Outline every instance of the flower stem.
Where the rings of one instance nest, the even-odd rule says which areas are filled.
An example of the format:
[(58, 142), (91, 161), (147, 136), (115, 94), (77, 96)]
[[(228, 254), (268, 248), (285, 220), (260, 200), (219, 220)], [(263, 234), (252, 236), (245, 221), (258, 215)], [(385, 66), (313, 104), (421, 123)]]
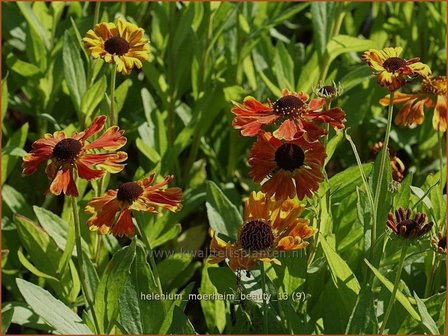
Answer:
[(265, 295), (266, 289), (266, 276), (263, 262), (259, 262), (261, 263), (260, 267), (261, 273), (261, 284), (262, 288), (263, 306), (263, 332), (264, 334), (268, 334), (268, 309)]
[(431, 272), (430, 277), (426, 283), (424, 295), (425, 298), (427, 298), (431, 295), (434, 282), (434, 278), (439, 264), (439, 257), (438, 253), (434, 252), (433, 253), (432, 264), (433, 266)]
[(438, 138), (439, 152), (439, 153), (440, 177), (440, 183), (441, 193), (443, 196), (443, 191), (444, 187), (443, 180), (444, 172), (443, 165), (444, 167), (443, 158), (443, 150), (444, 146), (443, 139), (443, 133), (439, 131), (437, 133)]
[[(374, 207), (373, 211), (378, 219), (378, 207), (381, 189), (381, 187), (383, 180), (386, 163), (391, 128), (393, 112), (394, 92), (390, 92), (390, 99), (388, 111), (388, 116), (385, 137), (383, 143), (383, 149), (381, 153), (380, 169), (379, 172), (377, 183), (375, 190), (374, 199)], [(371, 243), (373, 247), (376, 239), (377, 224), (375, 219), (372, 226), (371, 237)]]
[(78, 266), (78, 270), (83, 293), (86, 301), (86, 307), (91, 311), (96, 329), (99, 333), (99, 326), (97, 318), (95, 312), (93, 304), (93, 300), (90, 296), (90, 293), (87, 288), (85, 273), (84, 274), (83, 258), (81, 238), (81, 234), (79, 216), (79, 212), (76, 197), (70, 197), (71, 199), (73, 215), (73, 219), (75, 230), (75, 239), (77, 255)]
[[(157, 264), (154, 258), (154, 254), (148, 237), (142, 225), (141, 215), (137, 213), (136, 218), (136, 223), (137, 223), (136, 227), (139, 234), (148, 252), (149, 257), (153, 275), (155, 281), (158, 288), (158, 291), (161, 297), (163, 297), (163, 289), (161, 284), (160, 277), (158, 271)], [(163, 305), (164, 309), (165, 311), (165, 305)]]
[(98, 2), (95, 2), (95, 6), (94, 17), (93, 26), (95, 26), (99, 21), (100, 5), (100, 1), (96, 1)]
[(117, 67), (114, 63), (112, 66), (111, 78), (110, 87), (110, 126), (112, 126), (116, 124), (115, 107), (115, 91), (116, 79)]
[(404, 259), (405, 259), (408, 246), (408, 244), (406, 244), (402, 249), (399, 263), (394, 283), (394, 285), (391, 297), (388, 304), (384, 318), (382, 324), (380, 328), (379, 334), (382, 335), (389, 318), (395, 299), (403, 267)]

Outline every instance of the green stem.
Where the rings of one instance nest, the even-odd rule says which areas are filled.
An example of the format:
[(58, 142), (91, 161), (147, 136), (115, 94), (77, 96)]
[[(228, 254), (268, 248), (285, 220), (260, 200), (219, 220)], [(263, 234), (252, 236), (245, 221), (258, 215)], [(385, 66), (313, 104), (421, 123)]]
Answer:
[(440, 181), (441, 195), (443, 195), (443, 191), (444, 187), (443, 180), (444, 172), (443, 165), (444, 167), (443, 160), (443, 152), (444, 144), (442, 140), (443, 140), (443, 133), (439, 131), (437, 131), (438, 138), (439, 152), (439, 157), (440, 173)]
[[(395, 92), (390, 92), (390, 101), (388, 111), (388, 116), (385, 137), (383, 143), (383, 150), (381, 151), (381, 155), (380, 168), (376, 187), (374, 197), (374, 204), (373, 213), (374, 211), (378, 219), (378, 209), (379, 199), (381, 191), (381, 186), (383, 182), (384, 173), (386, 165), (387, 154), (391, 128), (392, 123), (393, 109), (394, 96)], [(371, 243), (373, 247), (373, 245), (376, 239), (377, 224), (375, 219), (372, 226), (371, 239)]]
[(263, 304), (263, 332), (264, 334), (268, 334), (268, 313), (267, 304), (265, 296), (266, 288), (266, 276), (263, 262), (259, 262), (261, 263), (260, 267), (261, 273), (261, 284), (262, 288)]
[(83, 293), (86, 301), (86, 305), (87, 309), (91, 311), (96, 329), (98, 333), (100, 331), (98, 321), (95, 312), (93, 303), (93, 299), (90, 297), (90, 293), (87, 288), (86, 279), (84, 271), (82, 246), (81, 239), (82, 239), (81, 234), (80, 223), (79, 218), (79, 214), (76, 197), (70, 197), (71, 199), (73, 215), (75, 230), (75, 239), (77, 255), (78, 266), (78, 270)]
[(429, 280), (426, 283), (424, 297), (427, 298), (431, 295), (433, 287), (435, 274), (438, 268), (439, 262), (439, 257), (438, 253), (434, 252), (433, 253), (432, 263), (433, 265), (431, 272)]
[[(141, 216), (137, 213), (136, 217), (135, 217), (137, 225), (136, 227), (141, 238), (148, 252), (149, 257), (153, 275), (154, 275), (154, 279), (158, 288), (158, 291), (161, 297), (163, 297), (163, 289), (161, 283), (160, 276), (158, 272), (157, 264), (154, 258), (154, 254), (148, 237), (142, 225)], [(165, 305), (163, 305), (165, 311)]]
[(116, 82), (117, 66), (113, 63), (112, 68), (110, 86), (110, 126), (112, 126), (116, 124), (115, 107), (115, 88)]
[(98, 0), (95, 4), (94, 18), (93, 25), (94, 27), (99, 21), (100, 5), (101, 2), (99, 1)]
[(388, 304), (384, 318), (382, 324), (380, 328), (379, 334), (382, 335), (383, 333), (389, 318), (395, 299), (400, 279), (404, 261), (405, 259), (408, 246), (408, 244), (406, 244), (402, 249), (399, 263), (394, 283), (394, 285), (391, 297)]

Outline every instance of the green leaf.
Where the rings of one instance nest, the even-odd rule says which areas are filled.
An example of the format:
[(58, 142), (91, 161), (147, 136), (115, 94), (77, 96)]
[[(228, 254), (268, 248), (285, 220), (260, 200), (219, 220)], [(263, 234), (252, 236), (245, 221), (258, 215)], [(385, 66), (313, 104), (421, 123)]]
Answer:
[(107, 83), (106, 76), (102, 76), (100, 79), (91, 86), (88, 89), (83, 96), (81, 102), (81, 112), (85, 115), (85, 119), (86, 118), (90, 117), (95, 110), (103, 99), (107, 88)]
[[(362, 178), (358, 166), (353, 166), (337, 174), (330, 178), (330, 188), (332, 193), (332, 197), (333, 203), (339, 202), (345, 199), (351, 195), (355, 192), (356, 186), (362, 186)], [(372, 170), (372, 163), (362, 165), (364, 171), (367, 176)]]
[(161, 159), (160, 155), (159, 154), (156, 150), (145, 143), (143, 142), (141, 138), (137, 138), (136, 141), (137, 148), (139, 149), (141, 153), (145, 155), (149, 160), (155, 164), (157, 164)]
[(52, 280), (57, 282), (59, 280), (58, 279), (43, 272), (37, 269), (24, 255), (21, 248), (17, 251), (18, 258), (22, 265), (28, 270), (35, 275), (42, 278)]
[[(225, 301), (219, 300), (201, 300), (201, 304), (202, 310), (204, 314), (205, 320), (209, 331), (218, 330), (220, 334), (223, 332), (226, 324), (226, 306)], [(205, 261), (202, 271), (201, 284), (199, 289), (199, 293), (203, 295), (206, 294), (211, 295), (215, 293), (218, 293), (217, 289), (213, 284), (210, 279), (208, 270), (211, 268), (217, 268), (219, 265), (212, 265), (206, 262)]]
[(185, 7), (183, 11), (179, 21), (176, 25), (176, 30), (174, 34), (173, 41), (172, 49), (170, 52), (174, 54), (178, 53), (180, 47), (191, 30), (191, 26), (194, 16), (194, 12), (195, 6), (190, 2), (189, 5)]
[[(392, 201), (392, 197), (391, 186), (393, 180), (389, 154), (387, 150), (386, 155), (384, 170), (381, 181), (379, 181), (381, 166), (381, 157), (384, 152), (384, 148), (376, 157), (373, 169), (369, 177), (369, 183), (372, 195), (375, 195), (379, 183), (380, 185), (379, 194), (377, 208), (377, 228), (383, 227), (387, 220), (387, 214), (391, 211)], [(381, 235), (382, 231), (381, 229), (378, 229), (376, 233), (376, 239)]]
[(37, 314), (49, 325), (53, 327), (56, 333), (65, 334), (92, 334), (92, 332), (84, 323), (80, 317), (71, 310), (71, 309), (55, 298), (47, 291), (27, 281), (17, 278), (16, 282), (21, 294), (36, 314)]
[(25, 327), (34, 329), (41, 330), (48, 334), (51, 329), (51, 327), (46, 324), (39, 315), (32, 311), (30, 307), (23, 301), (19, 302), (10, 302), (4, 303), (3, 307), (5, 311), (9, 310), (13, 311), (12, 321), (11, 322)]
[(3, 335), (5, 335), (9, 327), (13, 317), (14, 311), (14, 309), (10, 306), (8, 307), (4, 307), (1, 312), (1, 316), (2, 320), (1, 319), (2, 324), (1, 333)]
[(366, 50), (377, 47), (377, 43), (370, 40), (356, 37), (352, 37), (347, 35), (339, 35), (334, 37), (328, 42), (327, 51), (328, 54), (331, 59), (335, 59), (338, 56), (344, 53), (365, 51)]
[(319, 59), (323, 57), (329, 40), (333, 25), (336, 3), (332, 2), (311, 2), (311, 13), (313, 28), (313, 39), (315, 46)]
[(356, 277), (345, 261), (332, 249), (325, 238), (321, 234), (320, 240), (324, 254), (327, 260), (330, 269), (333, 282), (340, 292), (341, 293), (341, 297), (347, 309), (351, 311), (353, 305), (360, 290), (360, 286)]
[(100, 334), (109, 333), (118, 314), (119, 302), (119, 298), (128, 279), (131, 265), (132, 265), (136, 251), (136, 244), (134, 240), (130, 246), (124, 247), (115, 254), (107, 266), (102, 276), (96, 292), (94, 308), (98, 318), (99, 329), (98, 331)]
[(220, 188), (212, 181), (207, 181), (207, 203), (206, 201), (207, 214), (211, 228), (218, 233), (223, 234), (232, 239), (236, 239), (239, 227), (243, 224), (243, 220), (235, 205), (231, 203), (229, 199), (224, 194)]
[(158, 265), (159, 274), (161, 282), (164, 286), (164, 287), (169, 285), (169, 283), (173, 282), (179, 274), (180, 274), (189, 266), (193, 259), (191, 255), (187, 253), (176, 253), (169, 256), (160, 262)]
[(275, 67), (275, 73), (277, 77), (277, 81), (280, 87), (293, 89), (295, 87), (294, 70), (294, 63), (290, 55), (282, 42), (279, 42), (275, 50), (275, 57), (274, 61)]
[(22, 193), (20, 193), (12, 187), (6, 184), (2, 187), (2, 196), (3, 200), (13, 213), (21, 214), (27, 217), (32, 217), (33, 213), (28, 202), (25, 199)]
[(372, 335), (377, 333), (378, 323), (375, 310), (373, 293), (371, 289), (369, 283), (367, 285), (361, 288), (359, 295), (357, 298), (356, 303), (351, 314), (345, 333), (346, 334), (372, 334)]
[(221, 294), (225, 294), (234, 293), (236, 290), (236, 277), (233, 271), (226, 267), (214, 267), (212, 268), (208, 268), (208, 272), (211, 283), (216, 287), (217, 291)]
[(409, 173), (401, 183), (399, 192), (394, 198), (393, 205), (394, 209), (401, 208), (399, 207), (405, 208), (407, 208), (411, 205), (409, 204), (411, 197), (411, 188), (410, 188), (412, 183), (413, 175), (412, 173)]
[(81, 101), (86, 91), (86, 79), (84, 67), (80, 54), (78, 44), (70, 33), (67, 30), (64, 35), (63, 53), (64, 75), (72, 100), (76, 110), (80, 114), (81, 112)]
[(121, 323), (128, 333), (133, 334), (156, 334), (161, 327), (164, 319), (162, 312), (164, 308), (161, 300), (147, 300), (145, 296), (159, 292), (150, 267), (146, 260), (146, 254), (143, 248), (139, 245), (137, 245), (135, 258), (131, 268), (131, 273), (120, 297), (119, 302)]
[(116, 108), (116, 112), (119, 113), (122, 109), (124, 105), (128, 92), (131, 82), (129, 79), (126, 79), (117, 87), (115, 92)]
[(336, 135), (329, 140), (326, 146), (326, 150), (327, 156), (325, 160), (324, 166), (328, 165), (327, 164), (333, 156), (335, 151), (337, 147), (341, 142), (344, 138), (344, 133), (342, 132), (338, 132)]
[(41, 23), (40, 21), (33, 11), (30, 5), (30, 3), (24, 2), (18, 2), (17, 5), (27, 21), (27, 22), (31, 29), (33, 29), (40, 37), (47, 50), (50, 49), (50, 44), (49, 33)]
[(8, 106), (8, 90), (7, 77), (5, 77), (2, 81), (1, 85), (2, 89), (1, 98), (1, 120), (3, 121), (4, 118), (7, 112)]
[(416, 301), (417, 305), (417, 308), (420, 314), (421, 318), (421, 320), (425, 328), (429, 333), (429, 334), (436, 335), (442, 334), (439, 331), (435, 322), (429, 314), (425, 304), (418, 296), (414, 291), (414, 297)]
[(29, 124), (25, 123), (20, 129), (15, 132), (2, 149), (2, 185), (6, 180), (8, 176), (9, 176), (16, 165), (18, 160), (21, 159), (21, 155), (25, 153), (23, 150), (24, 145), (28, 134)]
[[(14, 219), (19, 237), (23, 246), (27, 251), (32, 261), (36, 268), (44, 273), (58, 279), (57, 269), (62, 252), (58, 248), (54, 241), (48, 236), (49, 235), (33, 222), (25, 217), (15, 214)], [(61, 296), (63, 291), (61, 285), (62, 281), (67, 279), (63, 277), (61, 282), (49, 280), (49, 283)]]
[[(413, 318), (419, 321), (421, 321), (421, 319), (419, 315), (412, 306), (408, 298), (398, 289), (396, 294), (396, 298), (401, 304), (409, 313)], [(393, 289), (394, 286), (392, 282), (390, 281), (380, 273), (380, 271), (370, 264), (368, 260), (364, 259), (364, 260), (368, 266), (373, 272), (374, 274), (388, 290), (392, 293)]]

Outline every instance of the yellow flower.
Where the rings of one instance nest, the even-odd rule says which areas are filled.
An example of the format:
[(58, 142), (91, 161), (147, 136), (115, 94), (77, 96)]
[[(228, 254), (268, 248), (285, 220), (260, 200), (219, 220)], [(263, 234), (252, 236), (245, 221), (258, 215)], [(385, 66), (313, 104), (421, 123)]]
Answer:
[(89, 30), (83, 39), (86, 49), (93, 58), (101, 58), (108, 63), (115, 63), (118, 71), (124, 74), (129, 74), (134, 67), (141, 68), (143, 61), (149, 60), (149, 40), (144, 37), (144, 30), (133, 24), (128, 22), (120, 17), (115, 23), (109, 22), (110, 23), (102, 22), (96, 25), (93, 30)]
[(279, 202), (271, 198), (260, 192), (252, 192), (245, 204), (245, 209), (244, 224), (241, 226), (236, 243), (226, 242), (222, 239), (212, 230), (209, 231), (212, 238), (210, 248), (213, 256), (209, 259), (209, 263), (218, 263), (229, 258), (229, 267), (233, 270), (241, 269), (250, 270), (257, 261), (269, 262), (273, 263), (280, 264), (279, 260), (275, 258), (279, 251), (285, 251), (296, 250), (305, 248), (309, 244), (305, 239), (309, 238), (315, 234), (317, 230), (309, 225), (308, 219), (298, 218), (303, 208), (296, 199)]
[(410, 76), (415, 75), (419, 75), (426, 78), (431, 74), (431, 70), (427, 65), (420, 62), (418, 57), (406, 60), (398, 56), (403, 52), (401, 47), (392, 48), (388, 47), (381, 50), (371, 49), (363, 53), (361, 58), (368, 63), (369, 66), (377, 72), (377, 80), (379, 85), (387, 87), (390, 92), (395, 91), (402, 87), (406, 83), (406, 79)]

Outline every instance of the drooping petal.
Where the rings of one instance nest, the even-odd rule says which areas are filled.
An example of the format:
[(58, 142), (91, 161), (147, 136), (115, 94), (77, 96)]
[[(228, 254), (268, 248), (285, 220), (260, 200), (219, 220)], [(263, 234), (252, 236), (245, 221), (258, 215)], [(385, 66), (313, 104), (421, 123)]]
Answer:
[(116, 236), (124, 236), (122, 235), (130, 236), (134, 235), (135, 231), (135, 227), (132, 221), (132, 219), (131, 212), (126, 208), (120, 210), (120, 212), (117, 221), (113, 227), (112, 228), (112, 234)]
[(49, 191), (55, 195), (60, 195), (63, 191), (66, 196), (78, 196), (78, 191), (73, 179), (72, 172), (70, 168), (64, 168), (59, 170), (50, 185)]
[(437, 99), (437, 101), (434, 112), (433, 121), (433, 126), (435, 130), (441, 132), (445, 132), (447, 129), (448, 110), (447, 108), (448, 104), (447, 103), (447, 99), (446, 95), (439, 95)]

